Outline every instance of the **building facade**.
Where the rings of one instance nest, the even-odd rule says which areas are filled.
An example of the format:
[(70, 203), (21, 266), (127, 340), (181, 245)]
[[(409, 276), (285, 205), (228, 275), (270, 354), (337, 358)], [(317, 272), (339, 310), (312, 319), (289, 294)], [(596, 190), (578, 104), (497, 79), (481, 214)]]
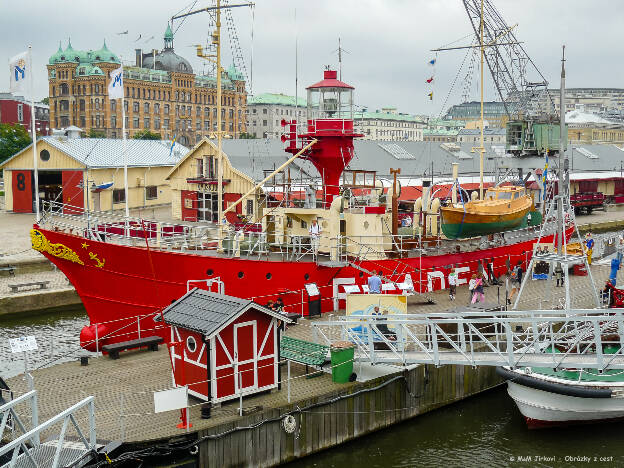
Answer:
[(384, 108), (373, 112), (363, 111), (354, 113), (354, 131), (364, 134), (363, 139), (368, 140), (393, 141), (423, 141), (423, 132), (424, 122), (418, 117), (411, 115), (397, 112), (397, 108)]
[[(484, 128), (484, 143), (495, 144), (506, 144), (506, 130), (503, 128)], [(460, 129), (457, 135), (457, 143), (470, 143), (474, 145), (480, 144), (481, 138), (481, 129)]]
[(284, 130), (281, 124), (281, 120), (297, 120), (303, 123), (307, 118), (307, 106), (306, 99), (301, 97), (296, 100), (294, 96), (290, 96), (276, 93), (263, 93), (249, 99), (247, 105), (247, 133), (257, 138), (280, 138)]
[[(166, 178), (171, 188), (172, 218), (187, 221), (201, 221), (218, 222), (218, 153), (215, 144), (205, 138), (186, 154), (170, 171)], [(227, 155), (222, 152), (222, 179), (223, 183), (222, 200), (224, 210), (254, 188), (255, 182), (251, 177), (233, 167)], [(229, 212), (224, 215), (230, 223), (235, 224), (244, 220), (248, 222), (256, 222), (260, 215), (261, 189), (257, 189), (245, 198)]]
[[(481, 103), (476, 101), (470, 101), (450, 107), (445, 118), (450, 120), (475, 121), (481, 119)], [(484, 120), (488, 121), (490, 126), (504, 128), (508, 119), (505, 109), (504, 103), (495, 101), (484, 102)]]
[[(120, 139), (73, 138), (57, 134), (53, 136), (41, 137), (37, 140), (38, 166), (38, 185), (35, 189), (33, 146), (29, 146), (2, 163), (0, 167), (3, 173), (5, 191), (5, 210), (16, 212), (32, 212), (37, 195), (41, 201), (61, 203), (64, 212), (81, 212), (86, 209), (98, 211), (110, 211), (125, 210), (124, 168), (122, 159), (123, 143)], [(188, 153), (188, 148), (176, 143), (171, 149), (171, 142), (150, 140), (129, 140), (126, 145), (126, 154), (128, 170), (128, 203), (130, 210), (169, 204), (172, 200), (169, 184), (165, 178), (178, 161)]]
[[(624, 88), (565, 88), (566, 112), (577, 110), (596, 114), (613, 118), (613, 116), (623, 115), (624, 111)], [(543, 93), (536, 97), (530, 101), (530, 108), (533, 113), (547, 113), (551, 112), (553, 103), (557, 114), (560, 108), (560, 89), (549, 89), (547, 93)]]
[[(30, 103), (24, 97), (7, 93), (0, 93), (0, 123), (7, 124), (20, 124), (28, 131), (30, 131), (31, 123), (31, 108)], [(35, 103), (35, 128), (38, 135), (46, 136), (50, 134), (49, 106), (41, 103)]]
[[(126, 129), (127, 136), (132, 138), (137, 132), (149, 131), (160, 134), (163, 139), (174, 139), (185, 145), (195, 144), (205, 136), (209, 137), (217, 130), (216, 77), (195, 74), (189, 62), (174, 52), (172, 31), (168, 25), (164, 38), (164, 48), (160, 52), (154, 51), (146, 54), (137, 49), (135, 66), (124, 66)], [(65, 128), (71, 125), (79, 126), (90, 136), (122, 138), (122, 114), (120, 100), (109, 100), (107, 94), (110, 72), (120, 66), (119, 58), (108, 49), (105, 42), (100, 50), (92, 51), (74, 50), (70, 42), (64, 51), (60, 46), (56, 53), (50, 57), (48, 66), (50, 117), (50, 125), (55, 128)], [(246, 111), (247, 100), (244, 77), (232, 66), (222, 76), (221, 130), (234, 139), (246, 131)]]

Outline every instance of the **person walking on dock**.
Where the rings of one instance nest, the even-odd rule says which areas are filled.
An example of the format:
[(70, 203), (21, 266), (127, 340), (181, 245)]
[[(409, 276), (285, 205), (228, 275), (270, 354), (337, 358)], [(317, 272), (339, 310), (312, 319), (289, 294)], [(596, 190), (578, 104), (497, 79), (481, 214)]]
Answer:
[[(473, 284), (473, 294), (471, 303), (473, 304), (477, 302), (484, 302), (485, 298), (484, 297), (484, 278), (482, 273), (477, 274), (479, 275), (473, 274), (474, 283)], [(472, 278), (471, 281), (472, 283)]]
[(458, 279), (457, 274), (455, 270), (455, 268), (453, 268), (449, 274), (448, 278), (449, 288), (449, 297), (451, 301), (455, 301), (456, 291), (457, 281)]
[(554, 270), (554, 273), (556, 281), (556, 287), (563, 286), (564, 282), (564, 272), (561, 263), (558, 262), (557, 265)]
[(587, 261), (590, 266), (592, 263), (592, 259), (593, 249), (595, 242), (592, 236), (591, 232), (588, 232), (586, 236), (585, 242), (587, 257)]
[(617, 257), (616, 257), (611, 260), (611, 268), (610, 273), (609, 280), (613, 286), (616, 286), (617, 282), (617, 274), (620, 267), (620, 262)]
[(520, 288), (521, 284), (523, 271), (522, 268), (522, 264), (519, 260), (517, 264), (511, 272), (511, 281), (512, 289), (508, 300), (508, 304), (511, 304), (514, 297), (518, 292)]
[(372, 294), (380, 294), (381, 292), (381, 279), (377, 275), (377, 271), (373, 270), (371, 275), (368, 279), (368, 283), (369, 293)]

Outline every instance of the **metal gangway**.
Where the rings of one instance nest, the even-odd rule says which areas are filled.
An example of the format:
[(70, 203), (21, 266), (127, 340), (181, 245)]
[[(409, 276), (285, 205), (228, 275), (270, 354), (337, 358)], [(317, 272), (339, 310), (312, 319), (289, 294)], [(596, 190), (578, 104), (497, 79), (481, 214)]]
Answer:
[(319, 342), (330, 344), (339, 339), (355, 343), (355, 362), (364, 362), (405, 366), (416, 364), (432, 364), (437, 366), (450, 364), (475, 366), (544, 367), (555, 369), (573, 368), (580, 369), (624, 369), (624, 309), (582, 309), (571, 312), (563, 310), (499, 311), (486, 311), (467, 308), (449, 312), (396, 315), (359, 315), (341, 316), (331, 320), (312, 323)]
[[(94, 397), (90, 396), (39, 425), (38, 419), (37, 390), (32, 390), (0, 406), (0, 440), (8, 440), (7, 444), (0, 447), (0, 462), (8, 456), (8, 460), (1, 468), (53, 468), (70, 466), (75, 467), (85, 466), (92, 460), (96, 450), (95, 410)], [(56, 427), (60, 425), (60, 430), (52, 440), (41, 443), (41, 436), (55, 432)], [(17, 408), (26, 406), (30, 407), (30, 421), (26, 420)], [(68, 440), (66, 435), (71, 424), (75, 430), (78, 441)], [(88, 421), (86, 435), (80, 427), (81, 417), (85, 416), (85, 409)]]

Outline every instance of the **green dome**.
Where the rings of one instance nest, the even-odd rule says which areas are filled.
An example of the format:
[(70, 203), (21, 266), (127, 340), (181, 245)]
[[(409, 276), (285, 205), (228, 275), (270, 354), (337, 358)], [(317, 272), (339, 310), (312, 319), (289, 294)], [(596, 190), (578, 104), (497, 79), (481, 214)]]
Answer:
[(71, 40), (68, 40), (68, 44), (67, 48), (63, 51), (63, 53), (60, 58), (60, 61), (65, 62), (80, 62), (80, 58), (78, 55), (78, 51), (74, 50), (71, 44)]
[(164, 39), (167, 40), (173, 40), (174, 37), (169, 23), (168, 24), (164, 35)]
[(49, 59), (49, 64), (53, 64), (60, 60), (61, 55), (63, 54), (63, 51), (60, 40), (59, 43), (59, 47), (57, 52), (52, 55)]
[(120, 63), (119, 58), (112, 52), (108, 49), (105, 39), (103, 45), (98, 51), (93, 52), (94, 62), (107, 62)]

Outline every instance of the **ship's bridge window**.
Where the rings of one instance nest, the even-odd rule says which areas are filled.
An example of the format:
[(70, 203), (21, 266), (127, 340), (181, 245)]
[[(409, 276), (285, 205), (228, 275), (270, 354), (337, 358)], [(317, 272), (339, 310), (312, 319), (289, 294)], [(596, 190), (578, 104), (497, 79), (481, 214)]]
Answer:
[(499, 192), (498, 197), (498, 199), (502, 199), (509, 200), (512, 198), (512, 193), (510, 192)]

